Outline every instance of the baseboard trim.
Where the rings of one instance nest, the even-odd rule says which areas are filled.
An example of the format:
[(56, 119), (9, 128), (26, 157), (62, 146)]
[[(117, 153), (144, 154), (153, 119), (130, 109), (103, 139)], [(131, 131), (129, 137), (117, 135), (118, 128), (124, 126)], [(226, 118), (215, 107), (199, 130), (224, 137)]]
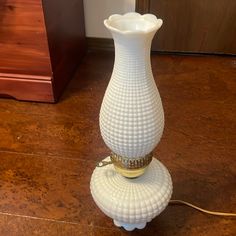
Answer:
[[(113, 39), (107, 38), (103, 38), (87, 37), (87, 42), (88, 50), (91, 51), (114, 51), (114, 44)], [(152, 54), (160, 54), (175, 55), (179, 55), (202, 56), (207, 56), (211, 55), (220, 56), (227, 56), (231, 57), (236, 55), (234, 54), (215, 53), (207, 52), (189, 52), (167, 51), (160, 50), (158, 51), (152, 51)]]
[(89, 51), (93, 50), (91, 51), (97, 50), (102, 51), (106, 50), (104, 51), (114, 51), (114, 44), (113, 39), (109, 38), (102, 38), (90, 37), (85, 38), (87, 39), (87, 43), (88, 49)]

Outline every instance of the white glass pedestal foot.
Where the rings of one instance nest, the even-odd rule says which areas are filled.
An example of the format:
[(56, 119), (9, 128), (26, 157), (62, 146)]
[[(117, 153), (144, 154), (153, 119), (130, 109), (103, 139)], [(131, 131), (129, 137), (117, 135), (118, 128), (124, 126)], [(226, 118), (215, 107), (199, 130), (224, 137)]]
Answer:
[[(91, 192), (94, 200), (97, 205), (105, 214), (113, 219), (115, 225), (119, 227), (123, 227), (130, 232), (136, 228), (141, 229), (145, 227), (147, 222), (149, 222), (163, 211), (168, 204), (172, 194), (172, 183), (170, 175), (167, 169), (161, 162), (154, 158), (142, 176), (133, 179), (125, 178), (115, 171), (113, 165), (109, 165), (102, 167), (96, 167), (92, 175), (90, 185)], [(107, 157), (104, 161), (109, 159)]]

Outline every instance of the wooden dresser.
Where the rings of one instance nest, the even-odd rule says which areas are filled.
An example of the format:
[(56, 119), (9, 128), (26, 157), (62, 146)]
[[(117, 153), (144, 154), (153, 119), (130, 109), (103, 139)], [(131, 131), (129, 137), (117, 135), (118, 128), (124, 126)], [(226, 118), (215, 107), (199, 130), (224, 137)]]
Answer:
[(86, 46), (84, 25), (83, 0), (0, 0), (0, 96), (7, 96), (22, 100), (49, 102), (56, 102), (74, 72), (76, 67), (81, 60), (86, 51)]

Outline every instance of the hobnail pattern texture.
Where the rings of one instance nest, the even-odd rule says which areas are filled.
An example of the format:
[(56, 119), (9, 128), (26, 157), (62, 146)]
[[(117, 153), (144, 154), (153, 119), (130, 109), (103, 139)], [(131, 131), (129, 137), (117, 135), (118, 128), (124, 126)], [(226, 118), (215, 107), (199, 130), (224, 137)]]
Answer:
[[(117, 173), (112, 165), (108, 165), (104, 167), (97, 167), (94, 171), (91, 178), (90, 187), (93, 198), (99, 208), (108, 216), (112, 218), (116, 226), (122, 226), (127, 230), (132, 230), (135, 228), (144, 228), (146, 224), (163, 211), (168, 204), (172, 193), (172, 181), (169, 172), (161, 162), (154, 158), (153, 159), (145, 173), (140, 177), (133, 179), (126, 178)], [(110, 160), (107, 158), (103, 160)]]
[(129, 13), (122, 16), (118, 15), (112, 16), (107, 20), (105, 24), (111, 31), (114, 39), (115, 47), (115, 61), (112, 75), (104, 96), (100, 112), (100, 119), (99, 119), (101, 134), (107, 146), (115, 153), (121, 156), (132, 158), (141, 157), (146, 155), (152, 151), (158, 143), (162, 135), (164, 126), (164, 114), (161, 99), (153, 77), (150, 60), (150, 52), (151, 42), (154, 35), (159, 26), (147, 33), (146, 31), (135, 32), (127, 31), (120, 31), (111, 27), (115, 21), (126, 19), (130, 19), (122, 25), (123, 28), (128, 28), (128, 26), (124, 27), (125, 23), (132, 22), (136, 19), (142, 23), (142, 20), (151, 23), (155, 26), (160, 21), (154, 16), (149, 14), (141, 16), (139, 13)]

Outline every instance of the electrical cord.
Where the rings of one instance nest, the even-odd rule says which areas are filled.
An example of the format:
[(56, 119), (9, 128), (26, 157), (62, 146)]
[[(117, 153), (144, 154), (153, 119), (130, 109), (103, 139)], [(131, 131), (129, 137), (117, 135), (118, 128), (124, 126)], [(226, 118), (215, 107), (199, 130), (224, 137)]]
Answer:
[(208, 214), (219, 216), (225, 216), (232, 217), (236, 217), (236, 213), (228, 213), (222, 212), (210, 211), (199, 207), (188, 202), (181, 200), (170, 200), (169, 204), (174, 205), (185, 205), (189, 207), (193, 208), (201, 212)]
[[(204, 213), (217, 216), (221, 216), (236, 217), (236, 213), (228, 213), (222, 212), (210, 211), (199, 207), (188, 202), (181, 200), (176, 200), (174, 199), (169, 201), (169, 205), (183, 205), (187, 206)], [(96, 166), (98, 167), (102, 167), (107, 165), (112, 164), (112, 161), (102, 161), (98, 162)]]

